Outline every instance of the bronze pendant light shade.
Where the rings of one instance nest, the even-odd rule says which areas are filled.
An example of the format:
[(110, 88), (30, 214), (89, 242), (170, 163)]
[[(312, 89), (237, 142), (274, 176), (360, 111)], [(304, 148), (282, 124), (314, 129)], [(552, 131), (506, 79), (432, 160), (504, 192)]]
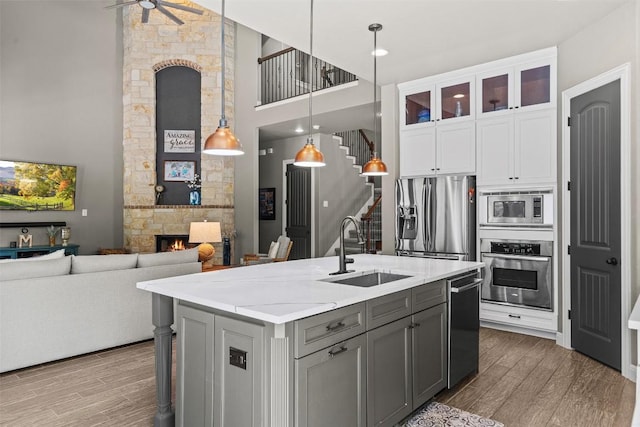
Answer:
[(295, 155), (294, 165), (302, 167), (321, 167), (326, 165), (323, 154), (313, 143), (312, 130), (312, 108), (313, 86), (313, 69), (312, 65), (313, 59), (313, 0), (311, 0), (310, 13), (310, 52), (308, 65), (309, 87), (309, 134), (305, 146)]
[[(369, 25), (368, 29), (374, 33), (374, 79), (373, 83), (374, 99), (373, 105), (374, 113), (374, 142), (378, 137), (378, 131), (377, 126), (378, 122), (377, 103), (377, 54), (376, 56), (377, 48), (377, 31), (379, 31), (383, 28), (381, 24), (374, 23), (374, 24)], [(378, 156), (376, 152), (374, 152), (370, 161), (369, 161), (363, 166), (362, 173), (363, 176), (381, 176), (388, 175), (387, 167), (384, 163)]]
[(221, 13), (221, 105), (221, 116), (218, 127), (215, 132), (206, 139), (202, 152), (206, 154), (224, 156), (234, 156), (244, 154), (243, 148), (238, 140), (228, 126), (225, 114), (225, 39), (224, 35), (225, 19), (225, 0), (222, 0)]

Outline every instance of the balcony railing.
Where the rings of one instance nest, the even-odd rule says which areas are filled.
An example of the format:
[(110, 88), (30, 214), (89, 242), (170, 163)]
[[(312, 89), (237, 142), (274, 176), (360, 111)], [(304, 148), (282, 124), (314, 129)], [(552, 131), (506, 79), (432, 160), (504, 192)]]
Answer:
[(311, 77), (308, 68), (309, 55), (293, 48), (288, 48), (258, 59), (260, 65), (261, 83), (261, 101), (262, 105), (279, 101), (309, 93), (310, 82), (314, 92), (315, 91), (351, 82), (357, 80), (356, 76), (317, 58), (313, 58)]

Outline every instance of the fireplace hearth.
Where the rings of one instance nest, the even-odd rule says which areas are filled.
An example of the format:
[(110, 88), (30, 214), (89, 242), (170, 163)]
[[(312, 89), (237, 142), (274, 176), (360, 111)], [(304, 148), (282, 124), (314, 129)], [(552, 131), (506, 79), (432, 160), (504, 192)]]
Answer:
[(188, 243), (189, 235), (156, 235), (156, 252), (166, 252), (182, 250), (191, 248), (196, 246)]

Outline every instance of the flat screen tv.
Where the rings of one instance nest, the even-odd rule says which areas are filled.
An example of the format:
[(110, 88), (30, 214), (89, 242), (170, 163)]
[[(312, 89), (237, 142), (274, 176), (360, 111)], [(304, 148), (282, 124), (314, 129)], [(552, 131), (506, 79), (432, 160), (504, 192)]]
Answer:
[(76, 166), (72, 166), (30, 162), (0, 160), (0, 210), (59, 211), (75, 210)]

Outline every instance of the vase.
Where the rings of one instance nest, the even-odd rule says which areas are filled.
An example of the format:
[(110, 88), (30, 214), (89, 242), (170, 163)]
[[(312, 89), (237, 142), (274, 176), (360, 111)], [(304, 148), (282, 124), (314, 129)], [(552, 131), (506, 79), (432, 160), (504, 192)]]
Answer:
[(200, 195), (199, 191), (195, 191), (195, 190), (190, 192), (189, 199), (190, 205), (200, 205)]
[(223, 241), (223, 265), (228, 266), (226, 265), (231, 265), (231, 251), (230, 238), (224, 236)]
[(56, 240), (55, 236), (49, 236), (49, 244), (51, 247), (55, 246), (56, 242)]

